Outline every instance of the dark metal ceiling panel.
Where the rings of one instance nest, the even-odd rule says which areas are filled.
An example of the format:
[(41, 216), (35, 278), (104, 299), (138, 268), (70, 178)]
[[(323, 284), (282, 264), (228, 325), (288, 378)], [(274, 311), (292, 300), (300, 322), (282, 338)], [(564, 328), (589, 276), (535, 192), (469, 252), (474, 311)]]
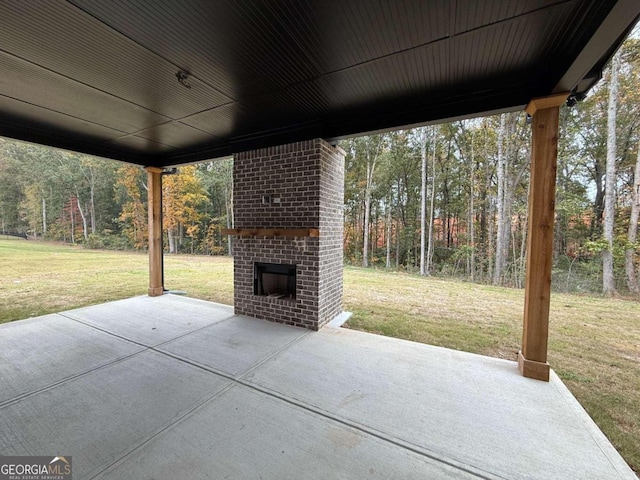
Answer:
[(142, 151), (153, 154), (157, 154), (169, 151), (173, 148), (171, 146), (154, 141), (153, 140), (133, 135), (128, 135), (105, 143), (108, 145), (116, 148), (120, 147), (124, 147), (131, 151)]
[(544, 62), (549, 52), (545, 41), (561, 29), (572, 15), (571, 2), (565, 2), (545, 9), (519, 16), (507, 22), (500, 22), (454, 37), (450, 43), (450, 58), (457, 58), (461, 61), (449, 63), (450, 81), (455, 82), (465, 79), (483, 80), (491, 76), (514, 75), (521, 75), (525, 77), (536, 77), (540, 68), (546, 68)]
[(11, 0), (0, 2), (0, 16), (3, 20), (0, 30), (0, 48), (46, 69), (124, 100), (170, 118), (178, 118), (230, 102), (229, 98), (209, 86), (194, 79), (192, 89), (183, 88), (176, 80), (175, 75), (179, 67), (158, 56), (66, 2), (61, 0), (26, 1)]
[(199, 129), (208, 133), (216, 137), (227, 138), (240, 128), (241, 125), (249, 118), (247, 109), (237, 103), (233, 103), (225, 106), (219, 107), (182, 119), (181, 122)]
[[(331, 89), (330, 85), (323, 77), (308, 82), (298, 83), (292, 86), (244, 99), (242, 104), (246, 111), (268, 111), (272, 113), (267, 117), (248, 119), (243, 123), (251, 124), (250, 128), (263, 128), (288, 123), (294, 124), (311, 120), (320, 116), (324, 113), (332, 110), (338, 100)], [(244, 126), (240, 128), (241, 134), (245, 131)]]
[(474, 0), (457, 0), (455, 11), (455, 25), (453, 33), (458, 34), (475, 29), (483, 25), (489, 25), (507, 20), (533, 12), (546, 9), (552, 6), (568, 3), (568, 0), (530, 0), (525, 2), (519, 1), (496, 1)]
[(292, 39), (282, 24), (274, 7), (279, 2), (190, 0), (153, 2), (153, 9), (147, 0), (117, 0), (109, 2), (108, 9), (102, 0), (72, 0), (74, 4), (146, 48), (192, 72), (196, 78), (202, 79), (235, 100), (258, 91), (271, 90), (318, 74), (308, 57)]
[(163, 124), (154, 126), (148, 129), (136, 133), (136, 136), (159, 142), (175, 148), (181, 148), (216, 141), (216, 137), (201, 130), (179, 122), (174, 121)]
[[(116, 138), (124, 134), (122, 132), (77, 118), (23, 102), (8, 97), (0, 96), (0, 111), (3, 112), (1, 122), (5, 124), (10, 123), (18, 127), (20, 126), (39, 125), (41, 130), (46, 131), (50, 129), (58, 130), (77, 136), (81, 136), (83, 141), (101, 141)], [(80, 134), (73, 132), (83, 132)]]
[(294, 1), (276, 2), (265, 0), (235, 1), (184, 0), (180, 2), (157, 2), (157, 8), (150, 9), (147, 1), (112, 1), (106, 9), (103, 0), (71, 0), (74, 4), (123, 34), (174, 63), (181, 65), (236, 100), (258, 93), (272, 90), (420, 45), (448, 36), (448, 0), (421, 2), (409, 0), (390, 2), (386, 0), (330, 1)]
[(399, 0), (395, 1), (381, 0), (359, 0), (355, 1), (336, 1), (311, 3), (312, 7), (307, 9), (303, 17), (307, 20), (305, 24), (298, 21), (298, 15), (290, 16), (295, 41), (302, 46), (309, 56), (315, 60), (323, 73), (331, 73), (446, 38), (450, 35), (448, 20), (452, 3), (448, 0), (423, 1)]
[(440, 42), (418, 49), (412, 49), (397, 55), (389, 56), (330, 74), (324, 77), (334, 93), (335, 103), (349, 107), (355, 107), (372, 102), (384, 102), (394, 97), (401, 97), (413, 93), (423, 94), (429, 90), (437, 90), (450, 83), (449, 70), (449, 44), (445, 42)]
[(91, 122), (100, 125), (124, 132), (133, 132), (169, 120), (164, 116), (65, 77), (8, 54), (0, 52), (0, 93), (5, 96)]
[[(640, 13), (638, 0), (280, 0), (153, 0), (7, 0), (0, 3), (0, 134), (140, 163), (162, 165), (192, 161), (242, 150), (318, 136), (330, 138), (521, 107), (533, 97), (547, 95), (555, 91), (588, 88)], [(174, 76), (179, 69), (189, 72), (190, 89), (182, 86)]]

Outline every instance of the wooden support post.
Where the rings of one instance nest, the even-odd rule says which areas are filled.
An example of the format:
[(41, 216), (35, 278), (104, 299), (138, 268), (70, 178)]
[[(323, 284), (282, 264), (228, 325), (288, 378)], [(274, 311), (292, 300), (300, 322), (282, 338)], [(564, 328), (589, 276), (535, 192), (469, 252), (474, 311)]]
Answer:
[(548, 381), (550, 368), (547, 362), (547, 351), (552, 259), (553, 249), (553, 235), (555, 204), (555, 188), (557, 164), (557, 149), (559, 118), (559, 107), (567, 98), (567, 93), (530, 101), (525, 111), (533, 117), (532, 130), (531, 164), (527, 242), (527, 259), (522, 349), (518, 355), (518, 368), (525, 377)]
[(149, 260), (149, 285), (148, 296), (160, 296), (164, 294), (163, 275), (163, 263), (162, 206), (162, 169), (155, 167), (145, 167), (148, 175), (148, 214)]

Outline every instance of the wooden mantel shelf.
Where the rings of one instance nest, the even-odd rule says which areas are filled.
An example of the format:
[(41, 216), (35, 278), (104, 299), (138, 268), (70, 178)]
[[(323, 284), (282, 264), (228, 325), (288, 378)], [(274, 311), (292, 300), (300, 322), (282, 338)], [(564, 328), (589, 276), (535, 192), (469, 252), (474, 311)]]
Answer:
[(268, 237), (319, 237), (319, 229), (315, 228), (287, 229), (267, 228), (238, 228), (234, 229), (222, 229), (222, 235), (232, 235), (242, 237), (259, 237), (263, 236)]

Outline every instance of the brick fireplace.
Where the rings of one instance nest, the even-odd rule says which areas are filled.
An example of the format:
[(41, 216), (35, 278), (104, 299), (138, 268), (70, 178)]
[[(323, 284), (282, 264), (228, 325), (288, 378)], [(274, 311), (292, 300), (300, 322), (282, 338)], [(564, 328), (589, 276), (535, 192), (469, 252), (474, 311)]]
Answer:
[(236, 234), (233, 245), (234, 263), (234, 305), (236, 313), (281, 323), (317, 330), (342, 313), (343, 255), (343, 202), (344, 152), (321, 139), (316, 139), (236, 154), (234, 158), (234, 217)]

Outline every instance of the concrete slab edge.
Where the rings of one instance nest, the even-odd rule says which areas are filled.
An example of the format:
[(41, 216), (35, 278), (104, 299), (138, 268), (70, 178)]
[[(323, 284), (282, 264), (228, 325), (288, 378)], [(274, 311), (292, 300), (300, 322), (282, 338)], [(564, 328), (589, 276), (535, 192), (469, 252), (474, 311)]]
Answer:
[(615, 469), (620, 474), (620, 478), (626, 480), (638, 480), (638, 478), (630, 467), (593, 420), (554, 371), (550, 371), (550, 382), (572, 409), (581, 421), (597, 445)]
[(395, 341), (396, 342), (422, 346), (437, 350), (446, 351), (458, 355), (470, 357), (479, 357), (488, 362), (500, 363), (512, 367), (519, 376), (517, 359), (511, 360), (504, 358), (493, 357), (472, 352), (439, 346), (396, 337), (393, 337), (377, 333), (368, 332), (363, 330), (348, 328), (340, 328), (336, 329), (332, 329), (334, 334), (349, 335), (366, 335), (378, 337)]

